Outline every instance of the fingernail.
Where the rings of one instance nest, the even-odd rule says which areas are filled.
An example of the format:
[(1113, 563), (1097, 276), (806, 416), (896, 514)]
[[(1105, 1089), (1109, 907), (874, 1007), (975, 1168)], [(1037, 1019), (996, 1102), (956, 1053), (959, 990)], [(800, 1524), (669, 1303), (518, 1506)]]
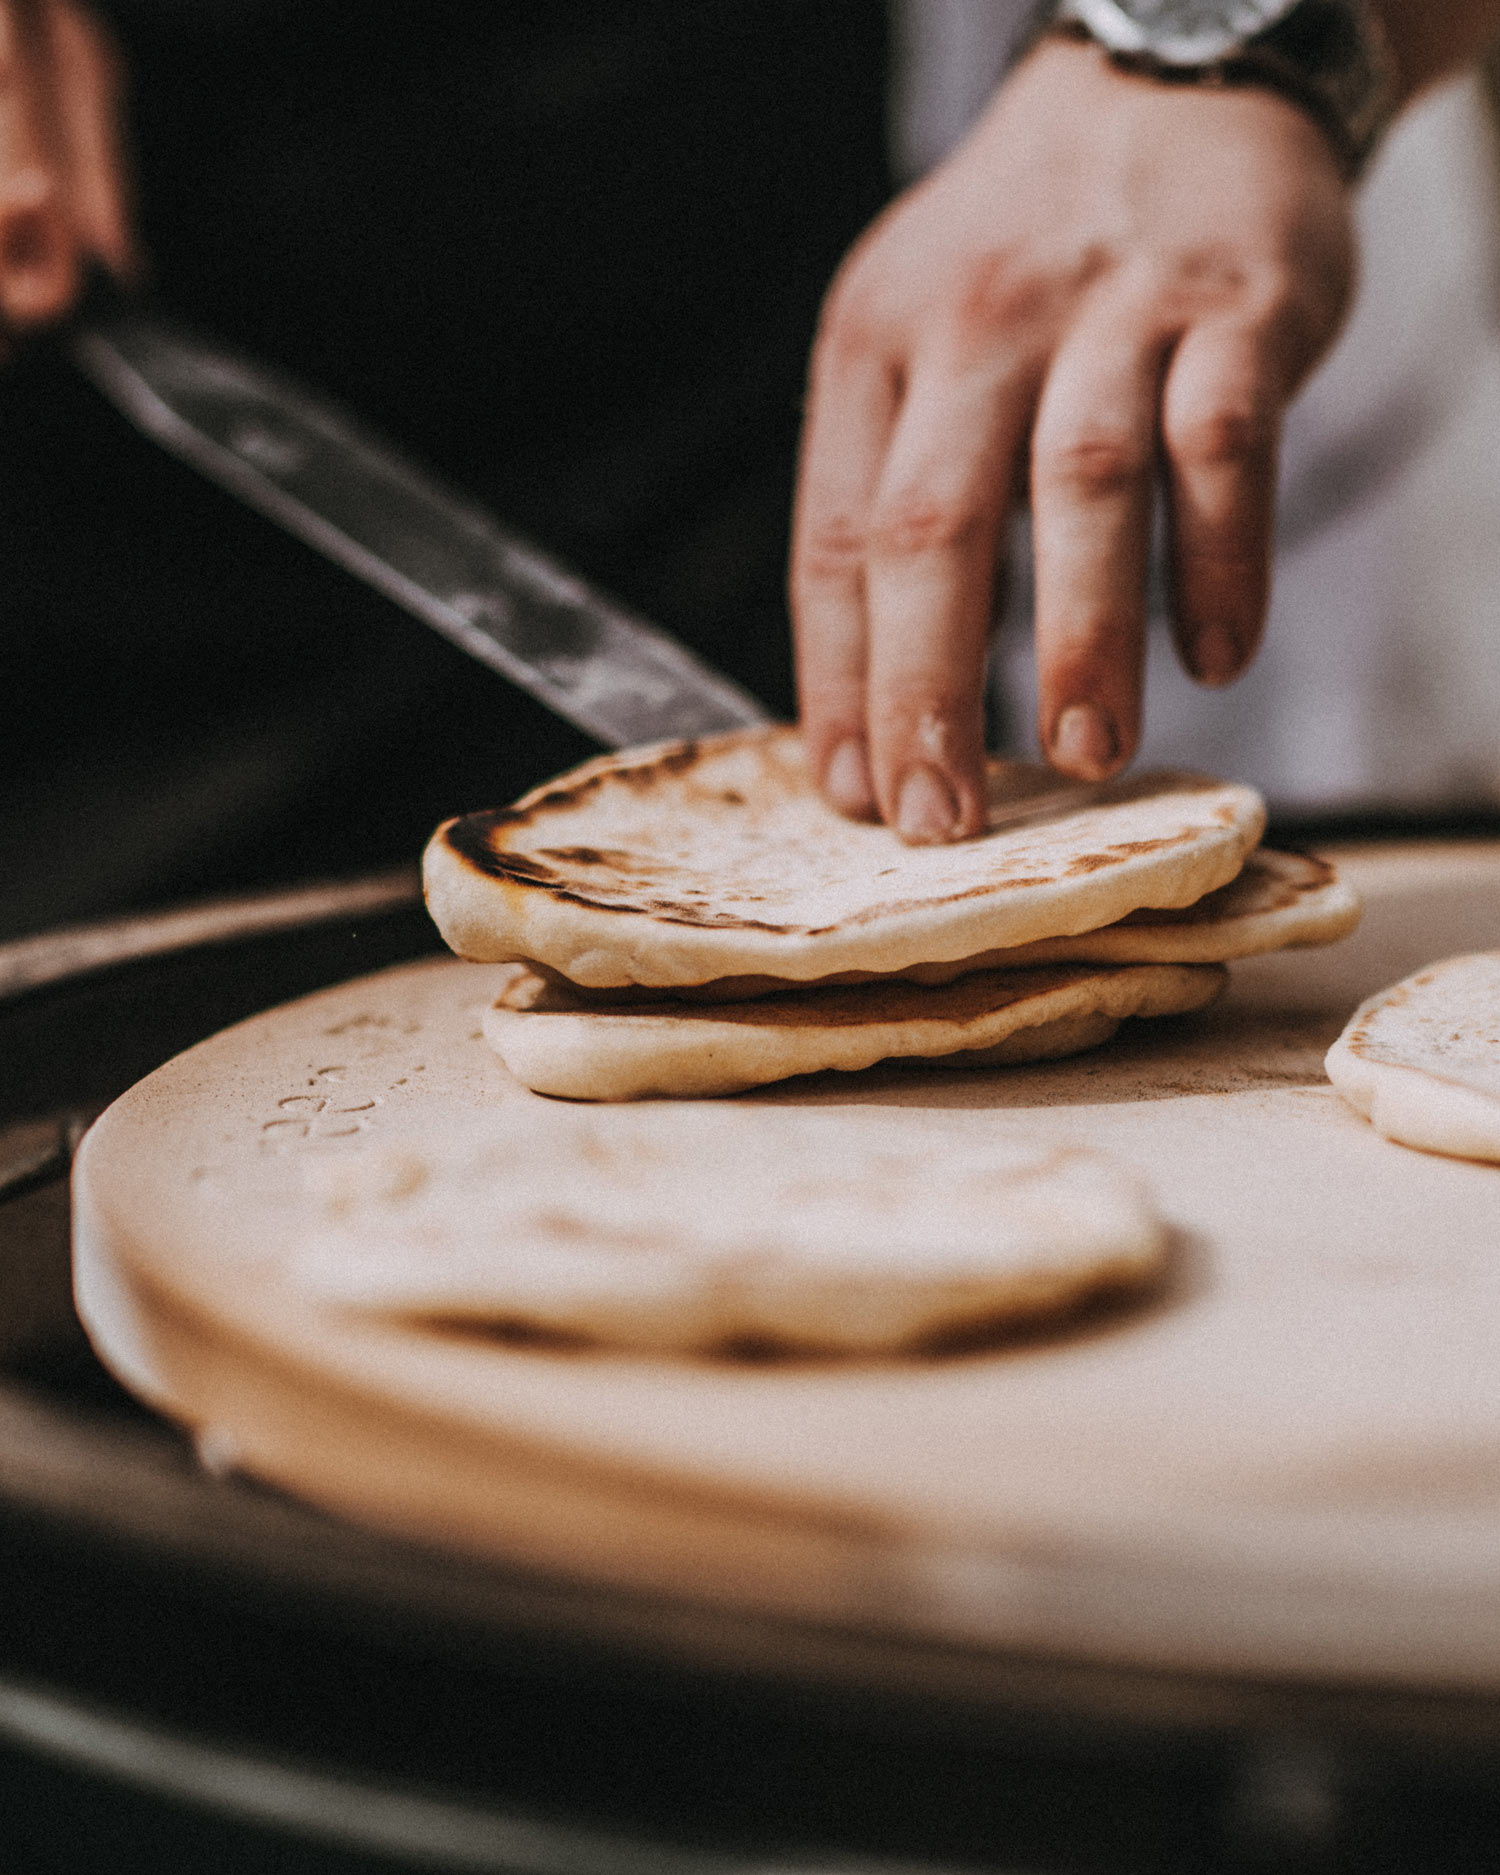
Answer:
[(8, 271), (33, 272), (48, 266), (52, 254), (50, 222), (46, 216), (37, 212), (20, 212), (12, 215), (5, 221), (3, 238), (0, 242), (0, 260)]
[(22, 321), (51, 313), (57, 300), (59, 257), (53, 238), (53, 229), (48, 215), (23, 211), (6, 217), (0, 225), (0, 292), (8, 315)]
[(1051, 741), (1051, 755), (1055, 764), (1066, 771), (1088, 777), (1101, 777), (1111, 769), (1118, 754), (1118, 739), (1113, 723), (1094, 705), (1077, 704), (1063, 710), (1056, 723)]
[(909, 844), (933, 844), (946, 842), (955, 836), (958, 826), (957, 802), (950, 787), (936, 771), (925, 765), (917, 765), (909, 771), (900, 788), (897, 806), (896, 829), (901, 838)]
[(1239, 670), (1242, 659), (1238, 641), (1228, 627), (1221, 623), (1214, 623), (1201, 628), (1194, 641), (1192, 659), (1194, 674), (1202, 683), (1221, 684), (1228, 682)]
[(868, 818), (874, 810), (874, 798), (863, 741), (856, 737), (850, 737), (839, 743), (825, 768), (824, 788), (833, 805), (842, 813), (852, 818)]

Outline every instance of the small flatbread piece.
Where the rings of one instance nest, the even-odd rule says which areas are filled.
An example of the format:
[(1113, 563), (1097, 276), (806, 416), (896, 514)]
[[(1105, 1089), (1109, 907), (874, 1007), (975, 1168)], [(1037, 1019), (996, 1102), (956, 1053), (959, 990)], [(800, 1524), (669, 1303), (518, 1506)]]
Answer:
[(1340, 1094), (1384, 1136), (1408, 1146), (1458, 1157), (1500, 1162), (1500, 952), (1465, 954), (1432, 965), (1362, 1003), (1326, 1057), (1327, 1073)]
[(304, 1294), (355, 1310), (572, 1335), (627, 1349), (702, 1351), (743, 1346), (866, 1355), (916, 1347), (968, 1330), (998, 1328), (1070, 1308), (1099, 1291), (1140, 1287), (1161, 1271), (1167, 1237), (1139, 1180), (1096, 1152), (982, 1128), (862, 1113), (752, 1108), (681, 1110), (669, 1128), (643, 1110), (543, 1108), (517, 1102), (421, 1150), (372, 1152), (322, 1166), (324, 1222), (301, 1246), (288, 1273)]
[(518, 1080), (538, 1093), (596, 1101), (723, 1095), (822, 1070), (856, 1071), (887, 1059), (936, 1060), (979, 1066), (1055, 1058), (1106, 1042), (1125, 1018), (1174, 1014), (1203, 1007), (1220, 993), (1227, 974), (1218, 966), (1148, 965), (1052, 967), (972, 973), (948, 985), (930, 987), (889, 980), (843, 988), (795, 991), (738, 1004), (628, 1003), (612, 1008), (578, 998), (565, 987), (520, 966), (482, 1022), (486, 1038)]
[(680, 986), (757, 973), (804, 984), (849, 969), (886, 974), (1108, 925), (1142, 907), (1187, 907), (1235, 877), (1262, 832), (1265, 807), (1252, 789), (1192, 774), (1138, 775), (1090, 787), (1064, 783), (1048, 768), (1007, 762), (991, 764), (987, 832), (951, 846), (908, 847), (886, 826), (851, 824), (825, 805), (806, 768), (800, 738), (790, 729), (768, 728), (600, 758), (504, 808), (444, 823), (429, 844), (423, 865), (429, 907), (447, 943), (462, 956), (481, 961), (532, 961), (583, 987)]

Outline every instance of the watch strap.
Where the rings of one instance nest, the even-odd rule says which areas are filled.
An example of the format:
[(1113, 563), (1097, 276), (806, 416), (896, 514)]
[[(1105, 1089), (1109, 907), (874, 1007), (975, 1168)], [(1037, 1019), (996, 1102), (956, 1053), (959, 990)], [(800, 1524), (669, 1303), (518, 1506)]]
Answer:
[[(1116, 67), (1171, 84), (1232, 88), (1253, 86), (1273, 90), (1301, 107), (1328, 136), (1346, 176), (1354, 180), (1366, 165), (1395, 111), (1396, 69), (1379, 19), (1368, 0), (1302, 0), (1291, 12), (1220, 60), (1201, 65), (1174, 64), (1147, 52), (1104, 50)], [(1065, 3), (1042, 9), (1038, 36), (1050, 32), (1098, 43), (1083, 22), (1069, 15)]]

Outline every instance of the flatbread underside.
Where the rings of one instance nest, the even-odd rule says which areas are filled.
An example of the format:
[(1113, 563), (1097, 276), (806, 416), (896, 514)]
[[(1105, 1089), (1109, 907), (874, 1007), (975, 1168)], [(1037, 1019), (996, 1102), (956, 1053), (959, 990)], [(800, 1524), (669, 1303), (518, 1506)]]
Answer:
[(721, 1095), (824, 1070), (858, 1071), (885, 1060), (947, 1060), (953, 1065), (983, 1065), (1053, 1058), (1107, 1041), (1123, 1019), (1181, 1013), (1203, 1007), (1219, 994), (1227, 977), (1223, 967), (1188, 965), (1058, 967), (974, 973), (946, 986), (928, 987), (890, 981), (847, 988), (798, 992), (741, 1004), (630, 1003), (613, 1010), (582, 1002), (558, 985), (520, 966), (496, 1003), (483, 1014), (484, 1034), (514, 1076), (533, 1091), (572, 1099), (609, 1101)]
[(288, 1276), (314, 1304), (578, 1337), (613, 1346), (699, 1352), (734, 1346), (850, 1354), (894, 1352), (982, 1326), (989, 1330), (1064, 1310), (1105, 1289), (1139, 1288), (1161, 1271), (1167, 1236), (1139, 1180), (1100, 1154), (1056, 1142), (866, 1113), (807, 1113), (751, 1107), (682, 1110), (667, 1128), (650, 1109), (535, 1107), (516, 1101), (424, 1146), (347, 1159), (322, 1167), (324, 1222), (300, 1244)]
[(1381, 1133), (1400, 1144), (1452, 1156), (1500, 1162), (1500, 953), (1475, 953), (1436, 963), (1362, 1003), (1325, 1059), (1329, 1077), (1342, 1096)]
[(828, 808), (813, 785), (796, 732), (774, 728), (602, 758), (504, 808), (445, 823), (430, 841), (423, 866), (429, 906), (446, 941), (461, 955), (482, 961), (533, 961), (579, 985), (675, 987), (758, 973), (801, 984), (850, 969), (884, 974), (1109, 925), (1143, 907), (1186, 907), (1233, 879), (1260, 837), (1265, 810), (1254, 790), (1196, 775), (1143, 774), (1092, 787), (1064, 784), (1047, 768), (999, 761), (990, 767), (988, 831), (976, 839), (939, 847), (906, 847), (888, 827), (847, 822)]

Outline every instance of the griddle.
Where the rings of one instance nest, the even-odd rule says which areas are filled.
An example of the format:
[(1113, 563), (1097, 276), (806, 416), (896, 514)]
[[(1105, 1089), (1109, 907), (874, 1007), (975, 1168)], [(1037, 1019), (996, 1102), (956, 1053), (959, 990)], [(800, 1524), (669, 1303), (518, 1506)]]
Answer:
[(213, 1477), (179, 1432), (135, 1405), (96, 1364), (70, 1311), (64, 1174), (71, 1142), (97, 1108), (182, 1047), (261, 1007), (436, 948), (426, 917), (399, 881), (253, 900), (100, 928), (1, 953), (0, 1088), (0, 1606), (0, 1840), (15, 1868), (620, 1870), (954, 1869), (1156, 1871), (1241, 1867), (1468, 1870), (1500, 1860), (1500, 1703), (1484, 1697), (1211, 1679), (922, 1647), (600, 1590), (372, 1536), (238, 1478)]

